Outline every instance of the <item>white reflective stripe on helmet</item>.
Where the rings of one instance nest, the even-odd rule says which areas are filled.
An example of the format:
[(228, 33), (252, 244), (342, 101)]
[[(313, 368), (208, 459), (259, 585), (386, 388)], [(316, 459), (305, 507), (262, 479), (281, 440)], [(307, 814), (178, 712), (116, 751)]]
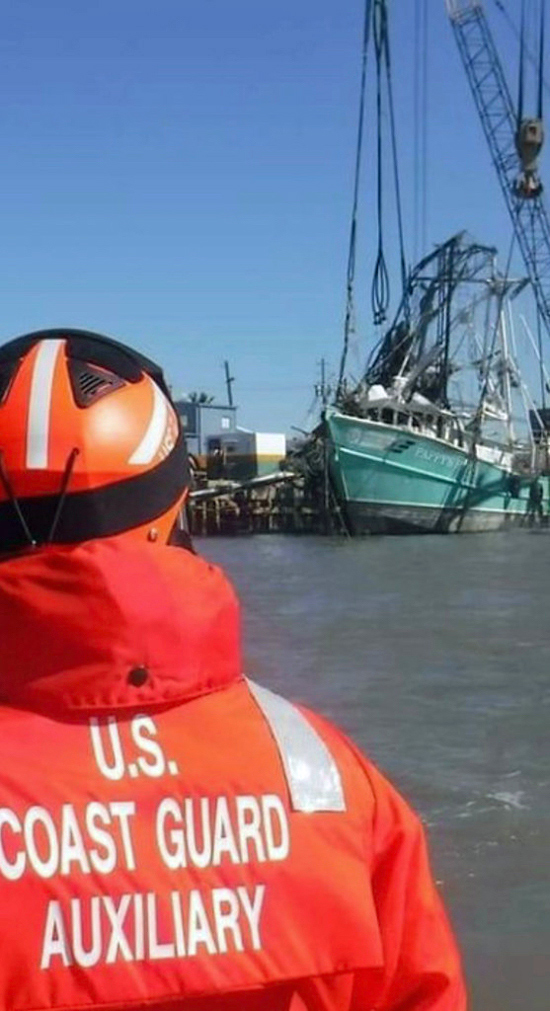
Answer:
[(46, 469), (48, 465), (48, 450), (50, 423), (52, 390), (55, 367), (60, 348), (63, 343), (62, 339), (48, 339), (40, 342), (33, 366), (27, 422), (26, 455), (26, 466), (30, 469)]
[(271, 729), (277, 745), (284, 768), (294, 810), (306, 812), (325, 811), (345, 811), (346, 807), (340, 773), (328, 747), (306, 718), (294, 705), (282, 697), (247, 679), (247, 683), (253, 696)]
[(153, 391), (153, 409), (147, 429), (140, 443), (129, 459), (129, 464), (147, 464), (151, 462), (159, 450), (165, 433), (168, 417), (168, 403), (165, 396), (154, 381), (149, 378)]

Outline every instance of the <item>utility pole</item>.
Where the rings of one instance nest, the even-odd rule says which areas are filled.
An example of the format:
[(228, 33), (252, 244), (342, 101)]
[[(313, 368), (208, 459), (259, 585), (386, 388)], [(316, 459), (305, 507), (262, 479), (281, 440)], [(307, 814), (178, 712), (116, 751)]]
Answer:
[(224, 361), (225, 377), (227, 392), (228, 404), (231, 408), (233, 406), (232, 385), (235, 380), (230, 374), (229, 364), (227, 360)]
[(326, 407), (327, 399), (326, 375), (325, 366), (325, 360), (326, 359), (322, 358), (321, 363), (321, 395), (322, 399), (323, 407)]
[(320, 370), (321, 376), (320, 383), (315, 384), (315, 395), (320, 398), (323, 411), (326, 407), (331, 393), (331, 387), (328, 385), (326, 377), (326, 362), (323, 357), (320, 362)]

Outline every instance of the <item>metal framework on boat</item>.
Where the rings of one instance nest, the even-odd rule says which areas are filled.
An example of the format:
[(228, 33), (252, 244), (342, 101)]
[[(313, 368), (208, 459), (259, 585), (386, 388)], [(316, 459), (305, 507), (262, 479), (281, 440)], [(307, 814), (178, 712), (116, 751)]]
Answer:
[(466, 233), (459, 233), (438, 247), (421, 261), (411, 272), (406, 293), (393, 324), (374, 350), (366, 369), (365, 380), (367, 385), (379, 384), (389, 388), (397, 375), (408, 373), (408, 388), (410, 395), (415, 390), (423, 394), (433, 403), (443, 408), (449, 408), (447, 385), (451, 369), (449, 357), (451, 333), (454, 323), (454, 299), (461, 286), (478, 283), (484, 287), (478, 299), (486, 300), (488, 292), (488, 277), (492, 281), (496, 276), (495, 267), (496, 249), (469, 240)]

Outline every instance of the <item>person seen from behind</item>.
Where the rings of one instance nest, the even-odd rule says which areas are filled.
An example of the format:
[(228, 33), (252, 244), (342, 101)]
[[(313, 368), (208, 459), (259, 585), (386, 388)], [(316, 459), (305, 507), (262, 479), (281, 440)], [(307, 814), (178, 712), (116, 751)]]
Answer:
[(0, 348), (0, 638), (0, 1007), (6, 1011), (125, 1011), (465, 1011), (466, 999), (459, 955), (429, 867), (424, 834), (417, 817), (356, 746), (322, 718), (250, 681), (242, 674), (238, 602), (223, 572), (195, 554), (183, 519), (189, 480), (184, 436), (160, 368), (119, 342), (86, 331), (56, 330), (21, 336)]

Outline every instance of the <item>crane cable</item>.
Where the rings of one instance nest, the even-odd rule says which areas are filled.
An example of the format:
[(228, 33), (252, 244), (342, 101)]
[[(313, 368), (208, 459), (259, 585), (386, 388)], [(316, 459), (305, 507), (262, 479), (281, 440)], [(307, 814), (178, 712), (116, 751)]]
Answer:
[(428, 25), (427, 0), (416, 0), (415, 5), (414, 32), (414, 152), (414, 260), (415, 264), (425, 255), (427, 244), (427, 192), (428, 138), (427, 123), (428, 93)]
[[(545, 16), (545, 0), (541, 0), (540, 36), (539, 37), (539, 68), (538, 91), (538, 117), (542, 121), (543, 112), (544, 59)], [(540, 378), (542, 409), (546, 410), (545, 382), (544, 377), (544, 356), (542, 342), (542, 332), (541, 319), (542, 315), (540, 307), (537, 302), (537, 334)]]
[(420, 13), (421, 9), (419, 0), (416, 1), (415, 8), (414, 31), (414, 64), (413, 89), (413, 192), (414, 204), (413, 245), (414, 263), (418, 262), (420, 256), (419, 249), (421, 205), (420, 194), (421, 159), (420, 150), (420, 132), (421, 82), (420, 70), (421, 62), (421, 34)]
[(354, 303), (353, 290), (355, 274), (357, 221), (363, 138), (367, 61), (370, 33), (372, 0), (365, 0), (363, 32), (362, 60), (359, 113), (355, 168), (352, 214), (347, 270), (347, 292), (344, 331), (344, 341), (340, 364), (339, 376), (337, 388), (337, 395), (341, 393), (348, 350), (350, 334), (353, 330), (354, 320)]
[(539, 45), (539, 57), (538, 80), (538, 117), (541, 121), (543, 117), (543, 96), (544, 74), (544, 46), (545, 24), (545, 0), (541, 0), (540, 26)]
[(521, 11), (520, 44), (519, 76), (518, 87), (517, 127), (519, 128), (523, 119), (524, 80), (525, 72), (525, 0), (522, 0)]
[[(525, 14), (526, 2), (522, 0), (520, 31), (520, 51), (517, 118), (518, 131), (523, 120), (524, 100), (525, 58), (528, 53), (526, 41)], [(537, 118), (542, 121), (543, 115), (543, 90), (546, 83), (544, 77), (544, 46), (545, 24), (545, 0), (541, 0), (540, 11), (539, 44), (537, 75)]]
[(377, 142), (376, 151), (377, 181), (377, 214), (378, 234), (377, 253), (371, 289), (371, 299), (375, 326), (385, 322), (390, 298), (390, 285), (384, 250), (383, 209), (383, 157), (382, 74), (384, 66), (388, 96), (393, 169), (400, 251), (400, 265), (405, 311), (408, 319), (408, 288), (404, 241), (393, 94), (387, 11), (386, 0), (366, 0), (365, 5), (359, 118), (356, 155), (353, 204), (347, 275), (347, 295), (343, 345), (337, 390), (337, 399), (343, 392), (344, 372), (354, 319), (353, 289), (355, 274), (357, 217), (363, 136), (368, 48), (372, 21), (376, 64)]
[(399, 174), (395, 117), (389, 41), (389, 37), (386, 26), (384, 41), (388, 96), (389, 102), (390, 124), (395, 193), (400, 251), (400, 263), (402, 290), (404, 302), (404, 308), (405, 322), (409, 324), (410, 314), (408, 291), (408, 284), (404, 237), (401, 195)]
[[(493, 0), (497, 8), (503, 16), (508, 26), (518, 41), (520, 41), (520, 31), (506, 8), (502, 0)], [(535, 66), (537, 62), (537, 59), (528, 45), (525, 45), (525, 55), (530, 62)], [(550, 83), (543, 74), (541, 78), (543, 88), (548, 93), (550, 93)]]
[(386, 319), (390, 296), (390, 285), (384, 250), (383, 219), (383, 176), (382, 153), (383, 130), (382, 115), (382, 68), (384, 64), (385, 69), (390, 125), (390, 132), (400, 256), (401, 279), (406, 319), (408, 323), (409, 314), (407, 272), (405, 254), (396, 134), (391, 61), (389, 40), (388, 19), (386, 0), (374, 0), (373, 29), (376, 60), (377, 95), (377, 200), (378, 240), (377, 257), (374, 271), (371, 291), (373, 315), (375, 325), (383, 323)]
[(383, 219), (383, 181), (382, 150), (382, 64), (386, 50), (385, 43), (387, 36), (387, 10), (384, 0), (375, 0), (374, 7), (373, 29), (376, 60), (376, 98), (377, 120), (377, 210), (378, 237), (377, 254), (371, 289), (371, 295), (374, 323), (378, 325), (385, 321), (390, 297), (389, 277), (384, 252)]

